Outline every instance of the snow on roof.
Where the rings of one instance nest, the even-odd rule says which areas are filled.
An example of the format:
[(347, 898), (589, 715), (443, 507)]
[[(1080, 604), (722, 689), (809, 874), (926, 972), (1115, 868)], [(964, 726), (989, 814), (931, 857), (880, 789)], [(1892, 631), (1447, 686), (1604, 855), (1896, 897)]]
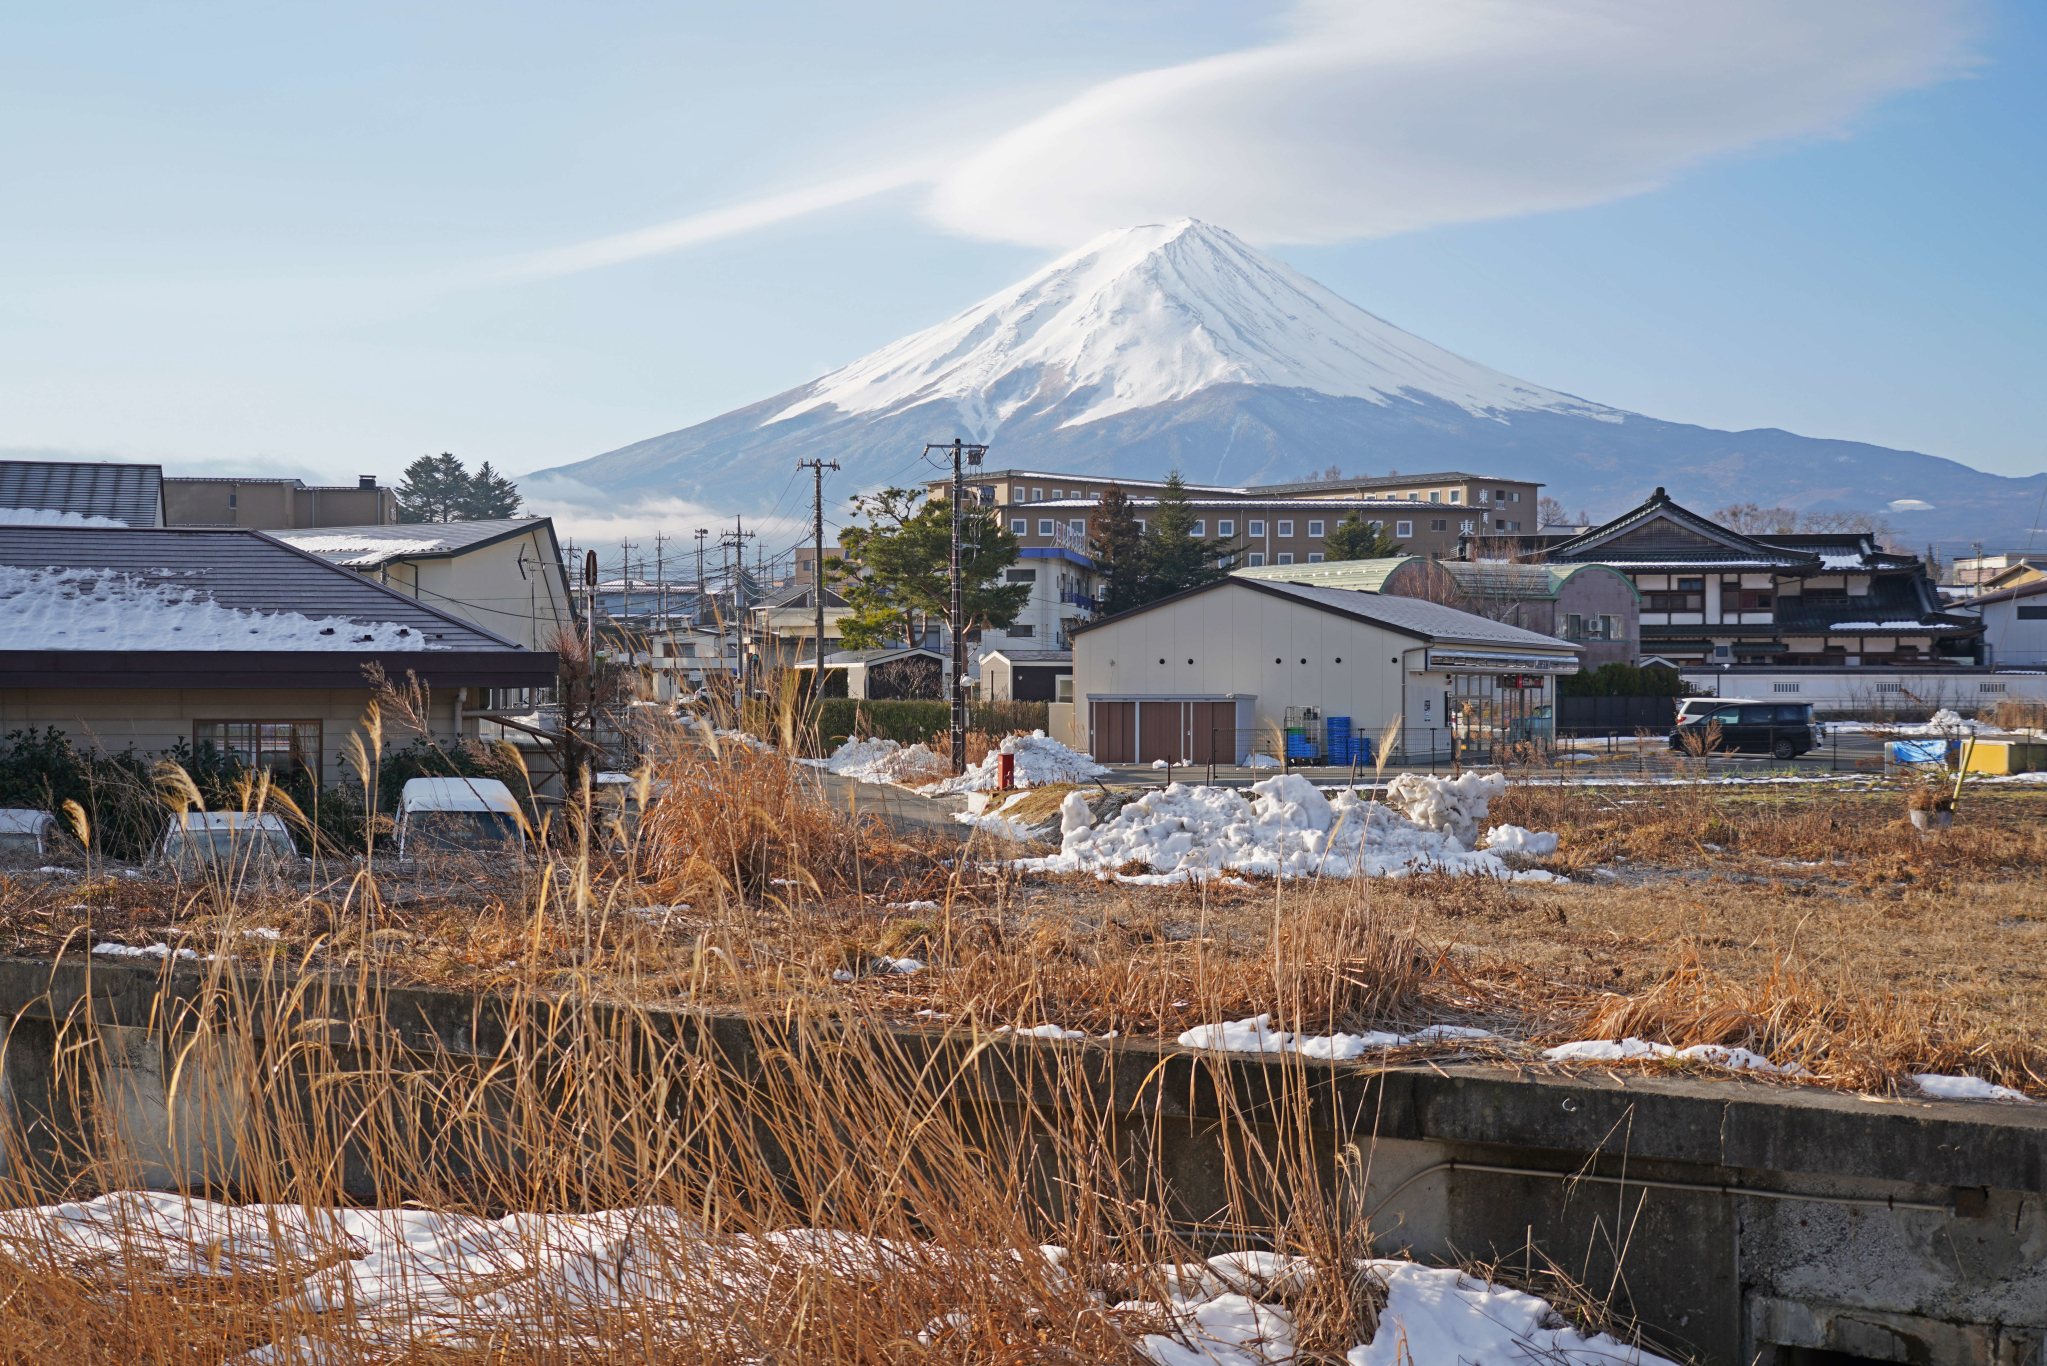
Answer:
[(271, 531), (271, 535), (300, 550), (351, 568), (370, 568), (390, 560), (409, 556), (444, 554), (535, 526), (546, 518), (507, 518), (445, 523), (409, 523)]
[(12, 526), (81, 527), (124, 528), (129, 525), (126, 521), (115, 518), (76, 512), (36, 508), (0, 507), (0, 525)]
[(49, 829), (54, 823), (54, 816), (51, 812), (35, 809), (13, 808), (0, 808), (0, 834), (35, 834)]
[(256, 829), (288, 832), (288, 828), (282, 816), (274, 812), (189, 812), (171, 816), (171, 825), (188, 830), (251, 830)]
[(401, 794), (401, 809), (420, 811), (494, 811), (517, 815), (519, 807), (510, 790), (499, 780), (483, 778), (441, 777), (421, 777), (407, 780)]
[(1866, 564), (1865, 556), (1859, 552), (1841, 553), (1828, 553), (1822, 552), (1820, 556), (1822, 567), (1831, 570), (1848, 570), (1864, 568)]
[(1844, 630), (1922, 631), (1946, 627), (1949, 623), (1925, 623), (1915, 619), (1881, 622), (1865, 621), (1837, 622), (1825, 629)]
[(95, 568), (31, 568), (0, 564), (0, 615), (7, 617), (6, 644), (11, 649), (86, 650), (270, 650), (274, 649), (353, 650), (367, 645), (382, 650), (447, 649), (416, 627), (386, 621), (359, 622), (343, 616), (310, 617), (293, 611), (261, 611), (221, 606), (198, 572), (165, 569), (145, 572)]

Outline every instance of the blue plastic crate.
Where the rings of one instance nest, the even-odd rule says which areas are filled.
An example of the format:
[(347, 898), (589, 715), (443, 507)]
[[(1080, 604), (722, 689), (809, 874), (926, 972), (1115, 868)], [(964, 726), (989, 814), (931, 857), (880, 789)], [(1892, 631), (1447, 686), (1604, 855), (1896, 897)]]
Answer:
[(1315, 757), (1316, 750), (1313, 741), (1307, 737), (1291, 735), (1285, 737), (1286, 756), (1290, 759), (1311, 759)]

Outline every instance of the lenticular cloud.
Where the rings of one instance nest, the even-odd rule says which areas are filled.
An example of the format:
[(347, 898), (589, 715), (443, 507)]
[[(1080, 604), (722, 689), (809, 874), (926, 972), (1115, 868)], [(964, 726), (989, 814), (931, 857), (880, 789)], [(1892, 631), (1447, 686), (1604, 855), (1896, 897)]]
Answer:
[(1251, 241), (1311, 243), (1380, 236), (1428, 226), (1587, 205), (1638, 193), (1709, 157), (1784, 139), (1835, 133), (1878, 98), (1954, 76), (1970, 65), (1975, 6), (1963, 0), (1718, 0), (1313, 0), (1296, 11), (1295, 31), (1283, 42), (1111, 80), (990, 143), (941, 178), (929, 210), (941, 225), (970, 235), (1064, 247), (1118, 226), (1190, 215), (1226, 223)]

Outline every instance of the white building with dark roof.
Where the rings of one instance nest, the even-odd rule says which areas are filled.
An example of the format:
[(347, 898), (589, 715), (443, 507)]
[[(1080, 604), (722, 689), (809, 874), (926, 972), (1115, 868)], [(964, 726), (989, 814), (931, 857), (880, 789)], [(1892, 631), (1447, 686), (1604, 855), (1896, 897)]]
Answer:
[(477, 730), (470, 712), (490, 708), (501, 694), (554, 687), (556, 656), (493, 633), (447, 611), (254, 531), (0, 527), (0, 732), (55, 727), (81, 746), (152, 753), (211, 743), (254, 764), (304, 766), (329, 782), (337, 778), (343, 745), (374, 694), (364, 670), (378, 664), (393, 682), (414, 677), (431, 689), (431, 732), (442, 740)]

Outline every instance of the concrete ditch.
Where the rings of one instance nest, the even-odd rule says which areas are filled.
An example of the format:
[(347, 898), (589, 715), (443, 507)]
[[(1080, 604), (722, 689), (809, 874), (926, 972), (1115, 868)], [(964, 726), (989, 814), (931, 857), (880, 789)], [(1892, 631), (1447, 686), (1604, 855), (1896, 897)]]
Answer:
[[(1564, 1075), (1449, 1060), (1378, 1068), (1207, 1054), (1141, 1041), (1051, 1043), (902, 1029), (896, 1039), (907, 1058), (971, 1072), (1021, 1125), (1034, 1107), (1087, 1102), (1150, 1144), (1178, 1216), (1194, 1227), (1226, 1202), (1222, 1121), (1263, 1124), (1304, 1095), (1329, 1182), (1370, 1226), (1379, 1249), (1433, 1261), (1520, 1261), (1539, 1253), (1636, 1317), (1660, 1346), (1710, 1363), (1850, 1366), (1865, 1361), (2041, 1366), (2047, 1330), (2047, 1106), (1883, 1099), (1755, 1081), (1597, 1072)], [(143, 1182), (163, 1188), (233, 1188), (243, 1089), (225, 1052), (180, 1045), (197, 1013), (231, 1010), (201, 971), (0, 957), (0, 1014), (8, 1023), (0, 1096), (12, 1122), (11, 1153), (54, 1187), (98, 1145), (124, 1143)], [(373, 1012), (393, 1045), (425, 1058), (495, 1057), (517, 1031), (550, 1030), (550, 1004), (406, 987), (375, 992)], [(731, 1066), (753, 1066), (774, 1043), (775, 1021), (681, 1009), (655, 1010), (637, 1026), (713, 1044)], [(299, 982), (284, 1026), (296, 1036), (364, 1018), (354, 982)], [(107, 1041), (88, 1098), (55, 1083), (67, 1026), (90, 1018)], [(584, 1008), (607, 1029), (629, 1013), (599, 1005)], [(281, 987), (251, 980), (251, 999)]]

